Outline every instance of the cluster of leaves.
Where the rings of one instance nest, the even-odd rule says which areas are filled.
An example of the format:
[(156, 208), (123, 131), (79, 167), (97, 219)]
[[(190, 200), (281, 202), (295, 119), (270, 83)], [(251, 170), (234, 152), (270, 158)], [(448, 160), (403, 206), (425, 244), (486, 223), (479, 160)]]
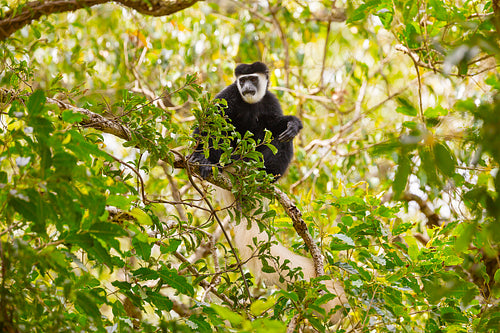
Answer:
[[(494, 1), (278, 1), (202, 3), (168, 18), (148, 18), (110, 4), (75, 13), (52, 15), (23, 29), (0, 46), (0, 331), (202, 331), (284, 331), (294, 317), (320, 331), (415, 331), (436, 332), (497, 331), (499, 326), (500, 181), (497, 172), (500, 161), (498, 47)], [(266, 207), (259, 204), (271, 179), (262, 172), (262, 160), (255, 147), (270, 143), (232, 134), (220, 108), (203, 89), (214, 93), (231, 81), (234, 63), (264, 60), (274, 70), (270, 77), (286, 113), (298, 114), (306, 125), (297, 141), (297, 156), (281, 186), (291, 189), (311, 233), (322, 245), (329, 276), (344, 282), (349, 300), (344, 309), (345, 319), (334, 328), (318, 319), (319, 305), (334, 296), (328, 294), (318, 297), (319, 281), (299, 282), (280, 292), (252, 284), (250, 274), (240, 275), (225, 239), (209, 249), (219, 257), (195, 256), (216, 229), (213, 212), (201, 203), (211, 195), (193, 190), (189, 172), (168, 167), (179, 152), (187, 157), (191, 151), (185, 148), (205, 139), (205, 146), (215, 143), (223, 152), (221, 166), (232, 165), (233, 193), (269, 220), (283, 243), (304, 254), (307, 250), (294, 234), (290, 219), (276, 206)], [(64, 98), (71, 104), (99, 113), (126, 126), (133, 135), (125, 144), (97, 131), (79, 126), (82, 114), (46, 103), (46, 97)], [(344, 6), (348, 24), (337, 22), (338, 8)], [(255, 299), (249, 305), (243, 279), (247, 279)], [(210, 135), (191, 138), (193, 127), (199, 126)], [(156, 165), (166, 161), (167, 175)], [(418, 205), (407, 203), (417, 194)], [(5, 9), (15, 6), (3, 1)]]
[(346, 282), (346, 287), (354, 296), (352, 305), (363, 326), (369, 325), (369, 318), (377, 317), (394, 331), (412, 330), (435, 331), (443, 326), (459, 328), (465, 326), (474, 327), (467, 318), (475, 316), (481, 308), (477, 302), (463, 314), (460, 306), (469, 305), (478, 292), (478, 288), (455, 271), (443, 271), (443, 266), (451, 267), (462, 263), (462, 259), (455, 253), (454, 243), (446, 234), (455, 226), (449, 225), (432, 233), (427, 247), (421, 248), (412, 236), (405, 233), (415, 227), (413, 223), (401, 221), (397, 216), (401, 207), (392, 207), (382, 204), (379, 198), (367, 195), (358, 190), (354, 196), (345, 196), (339, 197), (335, 193), (315, 203), (322, 206), (329, 206), (342, 216), (337, 226), (340, 230), (331, 236), (330, 249), (334, 251), (348, 251), (348, 257), (340, 263), (328, 258), (330, 264), (338, 266), (351, 275)]

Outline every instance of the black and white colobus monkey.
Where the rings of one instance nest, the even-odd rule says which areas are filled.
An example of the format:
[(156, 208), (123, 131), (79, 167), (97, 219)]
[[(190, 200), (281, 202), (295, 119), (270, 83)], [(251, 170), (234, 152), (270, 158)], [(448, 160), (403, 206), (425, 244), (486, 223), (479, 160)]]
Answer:
[[(279, 102), (275, 95), (268, 91), (269, 79), (269, 70), (263, 62), (256, 62), (252, 64), (239, 64), (235, 70), (236, 81), (221, 91), (215, 98), (227, 100), (227, 108), (224, 112), (236, 130), (243, 137), (247, 131), (252, 133), (256, 142), (264, 139), (266, 129), (272, 133), (273, 138), (271, 144), (277, 148), (276, 155), (265, 145), (258, 146), (256, 150), (262, 153), (266, 172), (278, 178), (284, 174), (293, 157), (293, 144), (292, 140), (302, 128), (302, 122), (295, 116), (284, 116)], [(201, 177), (206, 178), (211, 175), (213, 165), (218, 163), (222, 152), (221, 150), (211, 149), (208, 159), (203, 155), (202, 146), (197, 146), (190, 160), (199, 163)], [(197, 129), (194, 133), (200, 133)]]
[[(293, 156), (293, 145), (292, 140), (302, 128), (302, 123), (297, 117), (283, 115), (282, 109), (276, 96), (268, 91), (269, 79), (269, 71), (266, 65), (260, 62), (256, 62), (252, 64), (239, 64), (235, 70), (236, 81), (221, 91), (215, 98), (227, 100), (227, 107), (225, 113), (235, 128), (243, 137), (247, 131), (253, 133), (256, 142), (264, 139), (266, 129), (272, 132), (273, 139), (271, 143), (278, 149), (276, 155), (266, 146), (260, 146), (256, 149), (263, 154), (265, 171), (277, 178), (283, 175), (290, 163)], [(239, 224), (233, 223), (234, 233), (234, 242), (238, 249), (242, 262), (246, 262), (256, 279), (273, 284), (285, 289), (288, 282), (294, 282), (286, 278), (288, 271), (283, 272), (279, 269), (287, 259), (290, 270), (301, 267), (305, 279), (308, 280), (316, 276), (313, 261), (309, 258), (297, 254), (291, 251), (265, 232), (260, 232), (257, 223), (251, 223), (249, 229), (247, 221), (242, 220)], [(204, 157), (202, 145), (197, 146), (189, 161), (199, 163), (200, 173), (203, 178), (209, 177), (212, 172), (212, 166), (219, 162), (222, 151), (211, 148), (209, 154), (209, 158)], [(259, 258), (255, 258), (255, 245), (263, 242), (271, 242), (268, 254), (278, 259), (276, 263), (272, 263), (276, 271), (272, 273), (262, 272), (262, 262)], [(343, 288), (340, 282), (331, 280), (322, 281), (329, 291), (338, 296), (322, 306), (328, 312), (336, 306), (347, 302)], [(235, 201), (234, 196), (228, 191), (223, 191), (224, 200), (231, 204)], [(341, 315), (341, 311), (336, 311), (330, 318), (330, 322), (337, 322)], [(280, 277), (285, 278), (284, 282), (280, 282)], [(198, 128), (195, 133), (200, 134)]]

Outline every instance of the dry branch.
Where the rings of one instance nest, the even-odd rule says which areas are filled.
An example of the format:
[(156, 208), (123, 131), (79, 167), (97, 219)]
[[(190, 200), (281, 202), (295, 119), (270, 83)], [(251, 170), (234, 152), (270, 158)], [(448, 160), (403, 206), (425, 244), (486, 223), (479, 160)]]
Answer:
[[(7, 12), (0, 20), (0, 41), (5, 40), (15, 32), (29, 24), (34, 20), (38, 20), (44, 15), (48, 15), (58, 13), (75, 11), (79, 9), (91, 7), (95, 5), (111, 2), (110, 0), (54, 0), (50, 1), (32, 1), (15, 8)], [(182, 10), (191, 6), (200, 0), (115, 0), (112, 2), (117, 2), (126, 7), (132, 8), (142, 14), (154, 16), (167, 16)]]

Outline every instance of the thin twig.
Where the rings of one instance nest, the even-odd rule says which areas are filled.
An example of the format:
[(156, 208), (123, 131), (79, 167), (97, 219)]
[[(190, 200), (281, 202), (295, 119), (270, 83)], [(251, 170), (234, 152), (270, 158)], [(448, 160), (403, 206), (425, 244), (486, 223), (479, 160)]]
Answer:
[[(187, 269), (195, 276), (199, 277), (200, 275), (198, 271), (196, 269), (183, 255), (176, 251), (172, 253), (174, 254), (173, 255), (182, 262), (187, 264)], [(218, 298), (227, 303), (232, 307), (234, 307), (234, 302), (228, 298), (225, 294), (220, 293), (216, 290), (212, 288), (210, 292), (218, 297)], [(200, 280), (200, 285), (205, 289), (211, 288), (210, 287), (210, 283), (204, 280)]]
[(323, 54), (322, 65), (320, 75), (320, 81), (319, 88), (323, 90), (324, 84), (324, 77), (323, 79), (326, 63), (326, 58), (327, 58), (329, 38), (330, 37), (331, 23), (332, 23), (329, 19), (327, 26), (324, 49)]
[(273, 23), (278, 31), (279, 36), (282, 42), (285, 55), (284, 63), (285, 79), (285, 85), (287, 88), (291, 85), (289, 83), (290, 69), (290, 63), (289, 46), (288, 42), (287, 37), (281, 24), (276, 15), (279, 9), (279, 6), (272, 6), (269, 0), (268, 0), (268, 4)]

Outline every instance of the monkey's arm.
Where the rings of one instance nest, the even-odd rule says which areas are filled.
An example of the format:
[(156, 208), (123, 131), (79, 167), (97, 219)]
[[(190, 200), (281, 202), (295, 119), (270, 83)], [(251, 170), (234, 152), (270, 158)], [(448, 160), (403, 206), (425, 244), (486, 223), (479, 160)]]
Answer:
[(287, 142), (292, 140), (300, 131), (303, 127), (302, 123), (297, 117), (293, 116), (285, 116), (283, 117), (286, 124), (286, 129), (278, 135), (277, 139), (281, 142)]
[(263, 124), (265, 124), (266, 128), (272, 132), (275, 139), (276, 139), (280, 142), (287, 142), (292, 140), (300, 131), (303, 127), (301, 120), (295, 116), (289, 115), (284, 115), (277, 97), (273, 93), (267, 92), (264, 103), (268, 109), (261, 115)]
[(273, 115), (275, 116), (270, 116), (265, 120), (266, 128), (272, 132), (275, 139), (279, 142), (288, 142), (292, 140), (300, 131), (303, 127), (302, 122), (297, 117), (289, 115), (290, 116), (285, 116), (281, 115), (279, 116)]

